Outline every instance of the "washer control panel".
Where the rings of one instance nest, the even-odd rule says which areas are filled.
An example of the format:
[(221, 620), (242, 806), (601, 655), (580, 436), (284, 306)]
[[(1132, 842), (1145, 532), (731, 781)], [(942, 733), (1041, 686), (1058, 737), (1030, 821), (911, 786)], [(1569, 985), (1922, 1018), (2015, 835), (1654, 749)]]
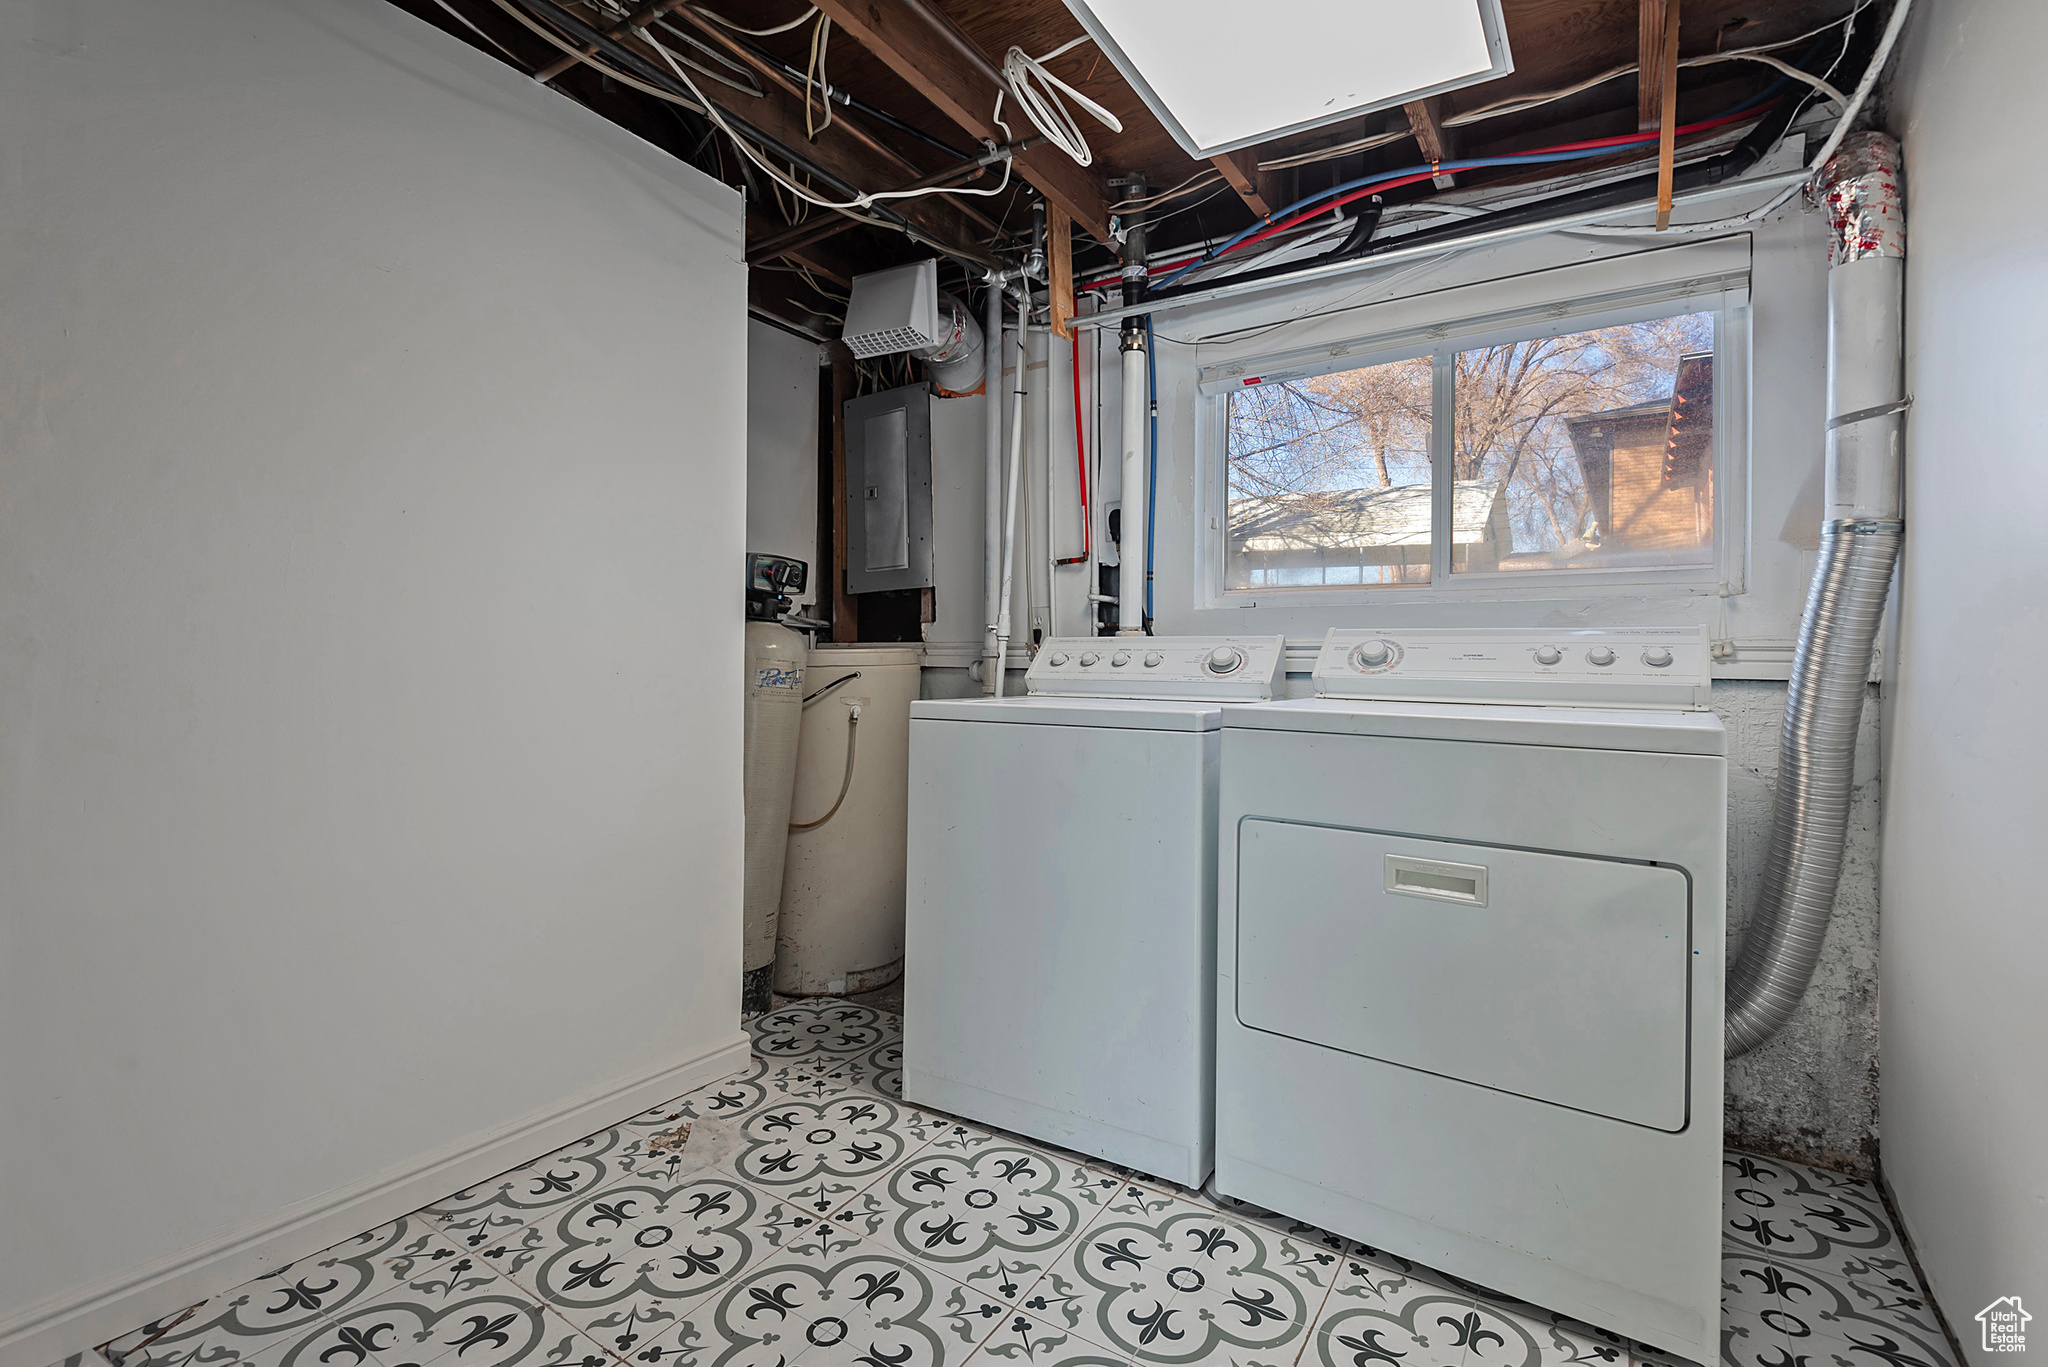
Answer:
[(1460, 701), (1593, 707), (1703, 709), (1709, 705), (1710, 645), (1705, 627), (1665, 629), (1631, 628), (1601, 630), (1446, 629), (1331, 629), (1326, 636), (1314, 672), (1316, 696), (1358, 699)]
[(1036, 695), (1234, 702), (1266, 701), (1280, 694), (1286, 644), (1283, 636), (1177, 637), (1117, 637), (1056, 638), (1041, 645), (1026, 674), (1027, 691)]

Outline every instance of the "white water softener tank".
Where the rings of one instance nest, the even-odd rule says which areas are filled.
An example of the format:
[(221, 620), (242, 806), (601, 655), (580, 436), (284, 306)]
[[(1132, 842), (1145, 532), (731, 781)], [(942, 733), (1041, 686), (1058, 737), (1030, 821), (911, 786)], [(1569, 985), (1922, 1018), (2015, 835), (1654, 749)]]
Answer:
[(806, 640), (800, 633), (778, 622), (796, 593), (802, 593), (808, 572), (804, 562), (750, 553), (745, 640), (744, 783), (744, 934), (742, 1018), (759, 1015), (770, 1009), (781, 892), (804, 691)]
[(920, 690), (922, 649), (915, 645), (821, 644), (810, 650), (794, 807), (783, 879), (774, 990), (785, 995), (837, 995), (875, 990), (896, 980), (903, 972), (909, 711)]

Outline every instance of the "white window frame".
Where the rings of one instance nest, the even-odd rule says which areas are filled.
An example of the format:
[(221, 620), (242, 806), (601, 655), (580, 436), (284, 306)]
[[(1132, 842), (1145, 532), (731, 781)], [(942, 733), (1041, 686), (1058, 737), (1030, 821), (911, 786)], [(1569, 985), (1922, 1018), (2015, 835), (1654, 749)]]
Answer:
[[(1196, 609), (1445, 602), (1586, 600), (1649, 596), (1730, 597), (1746, 592), (1749, 546), (1750, 374), (1749, 239), (1744, 237), (1569, 266), (1442, 291), (1436, 301), (1452, 321), (1398, 326), (1332, 343), (1240, 357), (1205, 366), (1198, 373)], [(1451, 571), (1451, 538), (1436, 534), (1451, 521), (1453, 431), (1449, 420), (1432, 423), (1432, 573), (1428, 584), (1227, 587), (1228, 396), (1235, 389), (1430, 356), (1434, 362), (1433, 411), (1450, 414), (1454, 356), (1461, 351), (1697, 312), (1715, 314), (1713, 471), (1716, 487), (1712, 561), (1704, 565), (1669, 567), (1625, 566), (1549, 571)], [(1397, 300), (1363, 312), (1382, 314), (1407, 302)]]

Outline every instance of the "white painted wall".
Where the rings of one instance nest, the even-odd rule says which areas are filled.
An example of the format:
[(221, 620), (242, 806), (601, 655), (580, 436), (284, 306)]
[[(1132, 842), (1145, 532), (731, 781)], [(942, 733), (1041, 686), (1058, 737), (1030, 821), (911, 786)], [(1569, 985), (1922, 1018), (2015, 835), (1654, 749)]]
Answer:
[(817, 564), (819, 437), (819, 346), (759, 320), (749, 320), (747, 327), (747, 487), (746, 550), (802, 559), (811, 569), (807, 591), (795, 599), (802, 609), (818, 602), (829, 568)]
[(1917, 398), (1908, 423), (1907, 514), (1883, 829), (1883, 1167), (1937, 1297), (1970, 1356), (1988, 1363), (1973, 1316), (1997, 1296), (2022, 1295), (2039, 1336), (2048, 1318), (2048, 1095), (2041, 1064), (2048, 1014), (2041, 978), (2048, 951), (2039, 854), (2047, 824), (2048, 717), (2039, 698), (2048, 670), (2048, 543), (2039, 524), (2048, 493), (2038, 401), (2048, 352), (2048, 276), (2040, 252), (2048, 189), (2039, 175), (2015, 172), (2009, 156), (2048, 112), (2039, 59), (2048, 48), (2048, 9), (2035, 0), (1918, 0), (1890, 110), (1905, 151), (1908, 235), (1908, 390)]
[(381, 0), (22, 0), (0, 12), (0, 815), (0, 1362), (46, 1362), (571, 1140), (739, 1063), (740, 675), (745, 306), (739, 196)]

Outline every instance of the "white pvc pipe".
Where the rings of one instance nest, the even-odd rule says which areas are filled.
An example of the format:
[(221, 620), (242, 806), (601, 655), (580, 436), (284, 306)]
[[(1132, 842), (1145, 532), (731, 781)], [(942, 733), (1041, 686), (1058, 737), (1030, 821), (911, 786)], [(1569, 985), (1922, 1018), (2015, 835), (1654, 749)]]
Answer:
[(1036, 390), (1037, 438), (1034, 444), (1041, 463), (1044, 479), (1040, 521), (1041, 525), (1045, 592), (1045, 631), (1048, 638), (1059, 634), (1056, 581), (1058, 570), (1054, 564), (1057, 554), (1054, 543), (1054, 463), (1052, 457), (1053, 394), (1056, 389), (1054, 355), (1057, 340), (1049, 327), (1044, 330), (1044, 365), (1041, 384)]
[(1025, 455), (1023, 446), (1026, 391), (1026, 328), (1028, 324), (1027, 306), (1020, 301), (1017, 332), (1010, 465), (1007, 482), (1007, 504), (1002, 535), (1000, 565), (1000, 606), (997, 618), (993, 695), (1003, 696), (1009, 643), (1012, 628), (1011, 611), (1012, 581), (1022, 469)]
[(1003, 430), (1002, 363), (1002, 290), (1000, 281), (993, 277), (988, 280), (988, 298), (985, 310), (984, 333), (985, 460), (984, 579), (985, 633), (982, 654), (982, 692), (992, 694), (999, 686), (1000, 668), (997, 641), (997, 623), (1002, 610), (1000, 548), (1002, 529), (1002, 434)]
[(1121, 427), (1122, 433), (1122, 470), (1118, 585), (1119, 589), (1118, 635), (1142, 635), (1146, 552), (1146, 441), (1147, 412), (1145, 339), (1142, 331), (1126, 330), (1122, 335), (1120, 351), (1122, 383)]

